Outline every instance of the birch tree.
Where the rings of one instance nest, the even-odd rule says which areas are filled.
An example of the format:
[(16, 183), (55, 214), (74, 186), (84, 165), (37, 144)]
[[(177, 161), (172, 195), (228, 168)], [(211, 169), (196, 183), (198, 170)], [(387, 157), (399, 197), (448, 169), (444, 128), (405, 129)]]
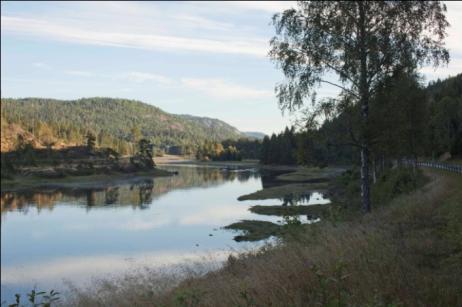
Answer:
[[(412, 71), (420, 66), (431, 64), (437, 66), (449, 62), (449, 54), (445, 46), (446, 29), (449, 25), (445, 18), (446, 6), (438, 1), (299, 1), (296, 8), (286, 10), (273, 16), (276, 35), (271, 41), (270, 56), (284, 73), (285, 80), (276, 86), (276, 92), (281, 109), (294, 111), (303, 107), (310, 97), (313, 104), (313, 112), (323, 105), (322, 101), (315, 101), (316, 90), (323, 83), (339, 88), (341, 92), (340, 96), (358, 106), (356, 109), (360, 118), (359, 133), (351, 133), (352, 143), (361, 150), (361, 196), (363, 210), (368, 213), (371, 209), (370, 197), (369, 164), (370, 148), (373, 141), (369, 132), (369, 104), (380, 83), (396, 71)], [(340, 99), (329, 101), (339, 104)]]

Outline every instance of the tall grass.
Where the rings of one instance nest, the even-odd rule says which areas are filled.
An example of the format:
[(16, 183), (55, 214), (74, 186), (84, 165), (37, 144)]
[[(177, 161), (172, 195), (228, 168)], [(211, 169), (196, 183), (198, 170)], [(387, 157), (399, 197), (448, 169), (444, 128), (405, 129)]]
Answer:
[(265, 248), (257, 253), (248, 253), (229, 258), (225, 266), (219, 270), (206, 273), (197, 270), (182, 276), (146, 274), (134, 274), (118, 280), (108, 280), (89, 289), (77, 289), (66, 303), (76, 306), (388, 306), (462, 306), (462, 178), (455, 175), (427, 171), (431, 181), (418, 191), (399, 196), (377, 209), (371, 214), (346, 221), (333, 223), (327, 222), (305, 226), (296, 236), (284, 239), (278, 246)]

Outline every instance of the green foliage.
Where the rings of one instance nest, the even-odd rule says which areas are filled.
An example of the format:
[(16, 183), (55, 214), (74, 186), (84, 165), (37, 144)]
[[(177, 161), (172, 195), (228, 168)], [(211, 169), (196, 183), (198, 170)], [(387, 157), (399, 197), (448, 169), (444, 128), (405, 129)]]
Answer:
[(299, 216), (298, 215), (292, 216), (294, 215), (284, 215), (283, 218), (282, 232), (282, 236), (287, 240), (298, 240), (303, 229), (303, 226)]
[(96, 145), (96, 139), (95, 135), (91, 132), (88, 132), (86, 136), (87, 140), (86, 144), (87, 148), (89, 151), (93, 151), (95, 149)]
[(235, 146), (229, 145), (225, 149), (222, 144), (217, 142), (205, 141), (203, 145), (198, 148), (196, 152), (196, 159), (204, 161), (210, 160), (217, 161), (240, 161), (242, 158), (239, 152)]
[(417, 188), (423, 186), (426, 180), (421, 171), (417, 168), (414, 172), (412, 168), (397, 168), (386, 171), (378, 180), (372, 189), (372, 198), (375, 204), (380, 205), (386, 203), (401, 194), (406, 194), (412, 192)]
[(70, 143), (83, 144), (86, 140), (86, 134), (88, 130), (93, 131), (98, 138), (98, 145), (115, 149), (122, 147), (123, 151), (130, 152), (130, 147), (142, 138), (148, 139), (155, 145), (160, 147), (175, 146), (197, 146), (206, 140), (219, 141), (227, 139), (237, 139), (243, 136), (238, 130), (222, 121), (209, 118), (169, 114), (154, 106), (137, 101), (131, 100), (104, 98), (88, 98), (68, 101), (36, 98), (14, 99), (7, 99), (1, 98), (1, 113), (7, 122), (17, 124), (38, 137), (44, 128), (39, 128), (45, 124), (54, 137)]
[(327, 121), (318, 129), (310, 130), (304, 130), (296, 132), (294, 128), (287, 128), (282, 132), (278, 134), (274, 134), (270, 137), (265, 137), (262, 142), (260, 156), (260, 161), (264, 164), (302, 165), (324, 167), (330, 164), (336, 164), (343, 163), (348, 164), (355, 163), (354, 149), (346, 146), (334, 147), (331, 143), (340, 138), (342, 131), (341, 122), (343, 118), (339, 117), (333, 120)]
[(439, 80), (430, 84), (427, 89), (430, 96), (429, 109), (429, 115), (427, 135), (428, 139), (426, 151), (431, 153), (433, 157), (437, 158), (440, 155), (445, 152), (449, 152), (454, 156), (462, 156), (462, 73), (454, 77), (450, 78), (443, 81)]
[(153, 145), (149, 140), (145, 139), (141, 139), (138, 143), (138, 150), (136, 154), (130, 158), (131, 164), (137, 168), (142, 169), (153, 169), (155, 166), (154, 159), (153, 161), (154, 151)]
[(248, 307), (257, 306), (255, 300), (248, 291), (244, 289), (245, 290), (240, 291), (239, 295), (242, 300), (244, 301), (244, 305), (238, 305), (238, 307)]
[(290, 128), (286, 127), (284, 131), (278, 134), (272, 134), (270, 138), (266, 136), (263, 140), (260, 159), (261, 163), (266, 164), (275, 164), (292, 165), (297, 163), (296, 156), (297, 144), (295, 132), (295, 127)]
[(138, 126), (134, 126), (131, 130), (130, 132), (131, 140), (134, 143), (138, 142), (142, 137), (142, 134), (140, 128)]
[(259, 159), (260, 157), (261, 147), (262, 141), (257, 139), (252, 140), (252, 139), (243, 138), (239, 138), (238, 140), (229, 139), (222, 141), (223, 148), (228, 148), (233, 147), (237, 150), (239, 155), (244, 159)]
[(200, 290), (199, 289), (189, 288), (191, 289), (186, 289), (182, 291), (178, 291), (175, 293), (176, 297), (175, 298), (176, 304), (174, 305), (181, 306), (187, 306), (189, 307), (200, 306), (201, 301), (201, 297), (202, 297), (204, 293)]
[[(401, 1), (375, 1), (367, 3), (363, 1), (298, 1), (296, 7), (274, 15), (273, 19), (276, 35), (271, 41), (270, 57), (278, 64), (285, 76), (284, 82), (277, 85), (276, 91), (281, 109), (293, 111), (303, 108), (309, 114), (310, 122), (316, 122), (316, 118), (330, 117), (332, 113), (350, 109), (357, 121), (358, 135), (351, 134), (352, 142), (361, 149), (362, 185), (362, 205), (365, 212), (370, 212), (370, 200), (369, 165), (371, 145), (375, 143), (370, 133), (370, 104), (381, 85), (389, 76), (399, 71), (412, 72), (418, 67), (430, 63), (437, 65), (449, 62), (449, 51), (443, 46), (448, 24), (445, 15), (446, 7), (438, 1), (415, 2)], [(342, 90), (337, 99), (324, 99), (316, 102), (316, 89), (323, 83), (331, 84)], [(330, 73), (336, 74), (338, 81), (332, 81), (325, 77)], [(312, 105), (305, 106), (307, 97), (312, 99)]]
[[(369, 137), (374, 140), (371, 150), (371, 162), (373, 166), (373, 171), (377, 174), (383, 173), (388, 167), (391, 160), (404, 158), (431, 157), (436, 158), (444, 152), (451, 152), (452, 156), (462, 156), (462, 74), (446, 80), (432, 83), (426, 88), (421, 85), (417, 75), (397, 73), (384, 81), (370, 105)], [(350, 109), (346, 108), (335, 116), (327, 119), (318, 127), (308, 127), (295, 133), (293, 129), (287, 129), (279, 134), (264, 138), (261, 145), (261, 161), (265, 164), (296, 164), (315, 166), (325, 166), (329, 164), (350, 164), (357, 165), (360, 159), (358, 148), (351, 139), (351, 135), (357, 135), (360, 120), (355, 117)], [(296, 142), (290, 142), (294, 137)]]
[(141, 139), (138, 143), (138, 146), (139, 154), (147, 158), (153, 159), (153, 146), (149, 140), (145, 139)]

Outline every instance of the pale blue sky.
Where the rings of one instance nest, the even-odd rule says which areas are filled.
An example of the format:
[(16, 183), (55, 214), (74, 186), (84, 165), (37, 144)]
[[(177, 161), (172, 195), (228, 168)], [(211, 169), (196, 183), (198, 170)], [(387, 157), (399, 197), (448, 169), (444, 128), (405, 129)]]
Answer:
[[(44, 97), (64, 99), (74, 99), (82, 97), (103, 96), (136, 99), (155, 105), (168, 112), (206, 116), (222, 119), (244, 131), (261, 131), (267, 133), (280, 131), (295, 118), (283, 115), (278, 108), (273, 89), (276, 83), (283, 80), (282, 74), (266, 56), (269, 42), (275, 31), (270, 23), (272, 14), (294, 5), (289, 2), (1, 2), (1, 97)], [(462, 72), (462, 3), (448, 3), (448, 19), (451, 24), (447, 45), (450, 49), (452, 60), (449, 66), (437, 69), (426, 68), (422, 70), (427, 80), (442, 78)], [(321, 96), (335, 95), (335, 89), (323, 87), (320, 91)]]

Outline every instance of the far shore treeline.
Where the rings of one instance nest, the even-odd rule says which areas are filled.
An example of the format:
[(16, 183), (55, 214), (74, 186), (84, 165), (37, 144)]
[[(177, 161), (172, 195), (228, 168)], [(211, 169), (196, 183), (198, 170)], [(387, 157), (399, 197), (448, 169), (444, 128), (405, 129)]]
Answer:
[[(438, 159), (443, 155), (447, 157), (462, 157), (462, 73), (454, 77), (434, 82), (425, 87), (421, 83), (416, 76), (398, 75), (391, 78), (381, 88), (377, 98), (371, 101), (370, 112), (371, 120), (369, 126), (370, 137), (373, 141), (371, 153), (371, 161), (374, 168), (401, 158), (415, 158)], [(358, 165), (360, 159), (358, 148), (351, 143), (352, 136), (357, 135), (360, 128), (358, 118), (354, 118), (355, 111), (346, 109), (342, 112), (331, 114), (325, 113), (326, 120), (320, 125), (313, 124), (308, 121), (308, 125), (296, 133), (293, 129), (287, 129), (283, 132), (263, 139), (260, 161), (265, 164), (292, 164), (324, 166), (330, 164), (348, 164)]]
[[(308, 165), (323, 166), (330, 164), (359, 164), (359, 152), (351, 143), (351, 136), (356, 134), (359, 128), (352, 109), (332, 114), (326, 111), (324, 123), (317, 123), (307, 120), (304, 126), (287, 128), (282, 133), (265, 136), (262, 140), (246, 137), (234, 127), (215, 119), (169, 114), (153, 106), (136, 101), (106, 98), (91, 98), (72, 101), (32, 98), (20, 99), (1, 99), (1, 138), (2, 152), (14, 150), (28, 142), (34, 147), (60, 149), (68, 147), (86, 145), (89, 132), (95, 136), (95, 145), (100, 148), (109, 148), (121, 155), (132, 155), (136, 153), (139, 140), (147, 138), (154, 146), (154, 154), (161, 155), (165, 153), (190, 156), (199, 160), (226, 160), (259, 159), (262, 164)], [(371, 103), (370, 137), (373, 141), (371, 161), (375, 168), (394, 159), (424, 157), (435, 160), (444, 154), (459, 158), (462, 154), (462, 74), (424, 86), (417, 76), (402, 74), (389, 79), (382, 87), (381, 91)]]

